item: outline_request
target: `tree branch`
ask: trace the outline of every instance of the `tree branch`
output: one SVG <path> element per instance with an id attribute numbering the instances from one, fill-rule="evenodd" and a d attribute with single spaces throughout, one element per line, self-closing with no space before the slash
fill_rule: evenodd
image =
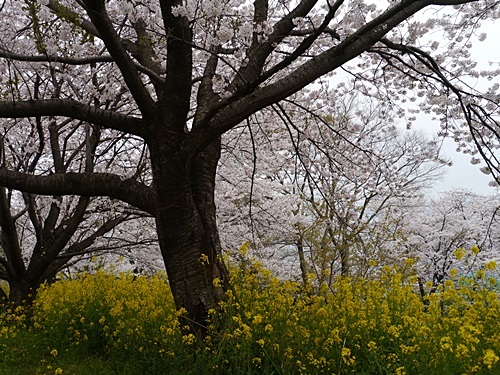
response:
<path id="1" fill-rule="evenodd" d="M 106 11 L 104 2 L 99 0 L 84 0 L 87 12 L 94 25 L 99 32 L 104 43 L 108 51 L 114 60 L 121 72 L 124 80 L 128 87 L 143 116 L 152 116 L 155 112 L 156 107 L 154 102 L 141 79 L 137 69 L 116 32 L 110 19 Z"/>
<path id="2" fill-rule="evenodd" d="M 275 24 L 273 31 L 265 43 L 260 43 L 255 37 L 249 49 L 249 56 L 250 60 L 246 66 L 241 67 L 228 89 L 230 92 L 235 90 L 243 85 L 253 81 L 258 78 L 263 68 L 265 62 L 267 58 L 275 48 L 295 27 L 293 20 L 294 18 L 303 17 L 307 15 L 317 2 L 317 0 L 302 0 L 292 11 Z M 255 0 L 254 5 L 255 11 L 254 22 L 261 22 L 265 20 L 263 17 L 265 12 L 267 17 L 267 1 Z"/>
<path id="3" fill-rule="evenodd" d="M 0 57 L 8 59 L 17 61 L 32 62 L 47 62 L 62 63 L 70 65 L 83 65 L 102 62 L 112 62 L 114 61 L 112 57 L 108 55 L 98 56 L 76 57 L 70 57 L 50 55 L 25 55 L 17 53 L 12 52 L 0 47 Z"/>
<path id="4" fill-rule="evenodd" d="M 138 118 L 129 116 L 115 112 L 92 107 L 70 99 L 48 99 L 46 100 L 8 101 L 0 101 L 0 118 L 20 118 L 40 116 L 61 116 L 84 121 L 107 128 L 116 130 L 135 135 L 144 138 L 144 132 L 142 120 Z"/>
<path id="5" fill-rule="evenodd" d="M 78 14 L 72 11 L 68 8 L 60 4 L 60 2 L 56 0 L 50 0 L 47 6 L 59 17 L 81 28 L 88 33 L 95 36 L 102 38 L 99 32 L 93 24 L 89 21 L 84 19 Z"/>
<path id="6" fill-rule="evenodd" d="M 189 25 L 188 20 L 184 17 L 177 17 L 172 14 L 172 8 L 182 3 L 182 1 L 176 0 L 166 0 L 161 2 L 161 10 L 165 29 L 167 33 L 167 73 L 165 90 L 161 99 L 164 113 L 169 120 L 168 122 L 176 127 L 175 131 L 179 132 L 183 131 L 190 106 L 191 87 L 193 62 L 192 57 L 192 31 Z"/>
<path id="7" fill-rule="evenodd" d="M 131 179 L 126 179 L 120 176 L 109 173 L 57 173 L 45 176 L 37 175 L 32 175 L 0 168 L 0 185 L 8 188 L 36 194 L 45 195 L 63 196 L 68 195 L 77 195 L 90 197 L 95 196 L 106 196 L 112 198 L 121 200 L 150 214 L 154 215 L 156 207 L 154 190 L 148 186 Z"/>
<path id="8" fill-rule="evenodd" d="M 20 245 L 15 223 L 11 215 L 10 208 L 10 204 L 6 195 L 6 191 L 5 187 L 0 187 L 0 241 L 6 256 L 5 268 L 8 275 L 13 278 L 18 277 L 24 273 L 26 269 L 22 257 L 22 251 Z"/>
<path id="9" fill-rule="evenodd" d="M 89 236 L 71 245 L 62 252 L 52 254 L 50 265 L 45 272 L 46 277 L 47 276 L 55 274 L 62 268 L 67 265 L 67 263 L 72 257 L 85 254 L 91 251 L 89 247 L 93 245 L 98 238 L 103 236 L 121 223 L 128 219 L 128 215 L 124 214 L 114 218 L 106 220 L 102 225 Z"/>
<path id="10" fill-rule="evenodd" d="M 318 78 L 338 68 L 347 62 L 360 55 L 382 39 L 385 34 L 405 20 L 424 8 L 435 3 L 430 0 L 404 0 L 389 9 L 373 20 L 364 25 L 350 36 L 337 45 L 314 57 L 304 63 L 285 77 L 267 86 L 257 89 L 220 109 L 210 120 L 212 125 L 211 129 L 204 129 L 210 136 L 200 136 L 199 140 L 208 144 L 213 137 L 218 136 L 242 121 L 250 115 L 263 108 L 279 101 L 295 93 Z M 449 0 L 448 4 L 453 4 L 469 2 L 464 0 Z"/>
<path id="11" fill-rule="evenodd" d="M 95 56 L 73 57 L 49 55 L 25 55 L 12 52 L 0 47 L 0 57 L 16 61 L 33 62 L 48 62 L 72 65 L 84 65 L 98 63 L 114 62 L 114 58 L 109 55 Z M 158 84 L 164 84 L 165 80 L 152 69 L 139 63 L 133 62 L 134 66 L 141 72 L 145 74 L 154 82 Z"/>

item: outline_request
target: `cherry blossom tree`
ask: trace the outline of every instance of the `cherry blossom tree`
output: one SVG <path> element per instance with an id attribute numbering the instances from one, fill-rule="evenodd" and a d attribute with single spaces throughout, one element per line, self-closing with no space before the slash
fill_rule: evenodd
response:
<path id="1" fill-rule="evenodd" d="M 495 76 L 490 72 L 477 72 L 467 50 L 474 41 L 481 20 L 498 18 L 498 3 L 490 0 L 409 0 L 374 2 L 360 1 L 231 1 L 221 2 L 166 0 L 157 1 L 93 0 L 25 0 L 21 7 L 18 1 L 3 1 L 0 13 L 1 21 L 2 94 L 0 117 L 8 119 L 41 118 L 45 127 L 49 118 L 70 119 L 135 137 L 145 145 L 152 172 L 152 179 L 144 182 L 133 173 L 122 175 L 110 169 L 90 172 L 53 170 L 48 175 L 18 172 L 5 163 L 0 170 L 0 185 L 28 193 L 55 196 L 109 197 L 123 201 L 154 216 L 160 246 L 176 305 L 185 308 L 187 321 L 203 325 L 208 311 L 221 299 L 229 283 L 221 255 L 214 200 L 215 178 L 223 134 L 270 106 L 289 100 L 301 103 L 302 108 L 320 107 L 331 99 L 343 95 L 345 89 L 340 84 L 328 92 L 309 85 L 318 80 L 328 82 L 333 73 L 343 71 L 355 81 L 355 89 L 366 95 L 379 97 L 396 107 L 406 101 L 421 97 L 421 109 L 436 113 L 446 131 L 467 145 L 475 142 L 474 152 L 482 152 L 490 169 L 495 172 L 495 161 L 487 152 L 498 146 L 496 115 L 498 107 L 496 85 L 481 96 L 465 77 Z M 117 97 L 123 97 L 123 105 L 116 109 L 108 106 Z M 57 97 L 52 95 L 57 89 L 49 70 L 61 84 Z M 41 82 L 41 96 L 34 95 L 37 79 Z M 402 111 L 400 115 L 411 121 L 413 114 Z M 98 94 L 99 101 L 87 100 L 92 94 Z M 446 41 L 441 50 L 436 39 Z"/>
<path id="2" fill-rule="evenodd" d="M 130 261 L 135 263 L 144 247 L 149 248 L 155 236 L 147 236 L 148 232 L 130 231 L 125 228 L 132 220 L 138 228 L 137 219 L 142 222 L 141 228 L 145 228 L 148 220 L 144 212 L 122 204 L 113 203 L 108 198 L 99 198 L 67 196 L 40 196 L 29 193 L 22 193 L 2 188 L 0 195 L 0 277 L 9 284 L 9 301 L 17 304 L 30 302 L 41 283 L 53 280 L 63 268 L 75 268 L 77 263 L 96 255 L 111 254 L 127 255 L 127 250 L 133 245 L 135 253 Z M 139 174 L 145 163 L 137 162 L 145 149 L 132 139 L 100 129 L 88 123 L 52 117 L 46 119 L 36 118 L 5 120 L 0 124 L 1 164 L 16 172 L 32 175 L 48 175 L 52 173 L 92 172 L 106 169 L 111 164 L 118 164 L 122 169 L 121 173 L 128 173 L 133 165 Z M 25 88 L 17 82 L 27 79 L 24 72 L 12 69 L 11 95 L 21 96 Z M 48 72 L 57 90 L 49 95 L 54 97 L 60 94 L 59 88 L 65 82 L 56 78 L 56 68 Z M 35 81 L 34 100 L 42 96 L 42 78 L 40 74 Z M 110 108 L 115 108 L 122 102 L 117 98 Z M 131 158 L 134 163 L 127 168 Z"/>
<path id="3" fill-rule="evenodd" d="M 447 162 L 439 157 L 439 143 L 413 131 L 401 132 L 390 118 L 391 109 L 382 104 L 352 97 L 336 101 L 335 112 L 319 116 L 296 111 L 288 104 L 276 106 L 276 112 L 269 111 L 261 118 L 254 118 L 252 123 L 259 126 L 240 126 L 226 135 L 218 176 L 218 203 L 223 242 L 234 248 L 243 240 L 248 240 L 259 257 L 264 260 L 266 265 L 286 277 L 296 274 L 299 262 L 303 281 L 307 282 L 309 273 L 314 272 L 319 283 L 329 285 L 337 275 L 367 275 L 370 262 L 393 263 L 398 256 L 394 243 L 403 239 L 402 229 L 405 206 L 424 193 L 426 188 L 438 177 Z"/>
<path id="4" fill-rule="evenodd" d="M 367 132 L 373 136 L 355 143 L 359 151 L 352 150 L 343 154 L 350 158 L 353 165 L 346 170 L 338 169 L 340 165 L 331 163 L 313 163 L 322 166 L 321 170 L 316 170 L 315 175 L 308 174 L 302 191 L 307 207 L 314 220 L 311 226 L 303 228 L 301 233 L 302 245 L 307 244 L 310 255 L 310 263 L 318 279 L 330 286 L 335 276 L 367 276 L 367 272 L 373 268 L 372 264 L 391 264 L 396 262 L 399 254 L 394 245 L 402 239 L 401 224 L 406 206 L 417 196 L 424 194 L 427 186 L 439 176 L 440 168 L 445 165 L 445 161 L 439 160 L 436 143 L 428 141 L 421 135 L 415 134 L 401 135 L 396 129 L 377 123 L 369 123 L 362 126 L 358 124 L 344 127 L 344 134 L 363 138 Z M 341 150 L 342 142 L 337 141 L 334 150 Z M 345 161 L 340 169 L 350 164 Z M 338 162 L 341 156 L 332 159 Z"/>
<path id="5" fill-rule="evenodd" d="M 296 250 L 289 247 L 296 242 L 298 225 L 306 223 L 310 220 L 299 211 L 302 200 L 297 184 L 298 170 L 297 159 L 290 134 L 282 125 L 276 111 L 271 108 L 251 117 L 248 123 L 244 123 L 228 132 L 223 138 L 222 151 L 217 175 L 216 201 L 218 209 L 218 220 L 223 249 L 238 249 L 243 241 L 249 241 L 250 256 L 255 256 L 278 275 L 288 277 L 292 275 L 298 264 L 288 259 L 287 254 L 296 259 Z M 230 255 L 238 257 L 240 252 L 229 251 Z"/>
<path id="6" fill-rule="evenodd" d="M 500 239 L 499 235 L 500 225 L 499 215 L 500 203 L 499 197 L 495 195 L 488 196 L 476 194 L 466 190 L 452 190 L 441 194 L 435 198 L 425 200 L 406 213 L 405 235 L 407 239 L 403 244 L 409 256 L 413 256 L 418 259 L 417 265 L 419 276 L 423 282 L 431 282 L 434 290 L 449 277 L 449 270 L 456 268 L 463 276 L 491 260 L 499 261 Z M 460 248 L 466 249 L 473 258 L 464 263 Z M 474 247 L 478 252 L 469 252 Z"/>

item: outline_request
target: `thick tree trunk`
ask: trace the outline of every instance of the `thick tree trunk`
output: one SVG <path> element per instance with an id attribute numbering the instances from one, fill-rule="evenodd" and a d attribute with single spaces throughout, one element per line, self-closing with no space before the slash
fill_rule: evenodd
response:
<path id="1" fill-rule="evenodd" d="M 28 280 L 24 277 L 16 280 L 9 280 L 9 302 L 17 306 L 22 306 L 20 305 L 28 306 L 32 304 L 37 289 L 39 285 L 34 286 L 30 284 Z"/>
<path id="2" fill-rule="evenodd" d="M 217 307 L 217 302 L 221 301 L 228 286 L 228 275 L 222 257 L 216 221 L 216 212 L 214 200 L 215 175 L 220 152 L 220 142 L 218 141 L 210 145 L 201 153 L 190 159 L 178 151 L 170 153 L 158 144 L 152 147 L 151 158 L 153 167 L 154 185 L 157 195 L 157 205 L 156 222 L 160 245 L 170 285 L 177 308 L 187 310 L 181 319 L 182 326 L 189 325 L 195 332 L 203 332 L 206 326 L 209 309 Z"/>

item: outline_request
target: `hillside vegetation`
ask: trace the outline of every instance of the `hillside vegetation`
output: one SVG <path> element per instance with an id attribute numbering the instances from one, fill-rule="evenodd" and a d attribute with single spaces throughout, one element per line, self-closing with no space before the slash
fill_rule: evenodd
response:
<path id="1" fill-rule="evenodd" d="M 430 285 L 423 285 L 426 292 L 422 297 L 416 279 L 412 274 L 411 260 L 401 269 L 385 267 L 372 280 L 339 278 L 329 287 L 324 286 L 314 293 L 311 288 L 295 282 L 278 280 L 257 262 L 246 260 L 232 266 L 231 271 L 233 289 L 228 292 L 227 300 L 220 305 L 220 311 L 214 311 L 204 338 L 196 337 L 188 325 L 181 327 L 178 318 L 184 311 L 176 311 L 165 274 L 152 277 L 117 274 L 103 270 L 58 281 L 40 290 L 31 309 L 4 306 L 0 318 L 0 374 L 308 374 L 500 374 L 500 302 L 496 287 L 496 265 L 492 262 L 469 278 L 457 276 L 429 295 Z"/>

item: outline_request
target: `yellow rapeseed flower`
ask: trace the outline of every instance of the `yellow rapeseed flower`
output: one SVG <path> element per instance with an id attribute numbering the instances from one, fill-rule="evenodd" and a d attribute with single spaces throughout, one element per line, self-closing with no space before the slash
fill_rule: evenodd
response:
<path id="1" fill-rule="evenodd" d="M 199 259 L 199 261 L 202 265 L 209 264 L 209 260 L 208 255 L 203 253 L 203 255 L 202 253 Z"/>
<path id="2" fill-rule="evenodd" d="M 190 345 L 192 345 L 195 341 L 196 338 L 194 334 L 190 333 L 190 334 L 182 336 L 182 340 L 183 344 Z"/>
<path id="3" fill-rule="evenodd" d="M 410 267 L 415 264 L 415 260 L 412 258 L 407 258 L 405 261 L 405 265 L 408 267 Z"/>
<path id="4" fill-rule="evenodd" d="M 456 259 L 460 261 L 466 253 L 466 252 L 465 248 L 461 247 L 454 251 L 454 255 Z"/>
<path id="5" fill-rule="evenodd" d="M 448 351 L 453 352 L 453 348 L 452 345 L 453 343 L 451 338 L 446 336 L 441 338 L 440 343 L 441 347 L 443 351 Z"/>
<path id="6" fill-rule="evenodd" d="M 181 308 L 177 310 L 176 315 L 180 317 L 181 316 L 187 315 L 187 310 L 185 308 Z"/>
<path id="7" fill-rule="evenodd" d="M 301 370 L 301 372 L 306 370 L 307 369 L 302 363 L 299 359 L 298 361 L 297 359 L 296 364 L 298 368 L 300 372 Z"/>
<path id="8" fill-rule="evenodd" d="M 342 360 L 342 361 L 348 365 L 353 365 L 355 362 L 355 357 L 353 356 L 351 356 L 351 351 L 349 348 L 343 347 L 341 352 Z"/>
<path id="9" fill-rule="evenodd" d="M 253 319 L 252 323 L 255 325 L 257 325 L 261 323 L 263 319 L 261 315 L 259 314 L 258 314 L 254 316 Z"/>
<path id="10" fill-rule="evenodd" d="M 447 288 L 453 288 L 455 285 L 453 281 L 449 279 L 444 282 L 444 286 Z"/>
<path id="11" fill-rule="evenodd" d="M 63 373 L 63 369 L 59 368 L 57 368 L 54 373 L 54 375 L 62 375 Z"/>
<path id="12" fill-rule="evenodd" d="M 455 278 L 458 274 L 458 270 L 455 268 L 451 269 L 449 272 L 449 276 L 453 278 Z"/>
<path id="13" fill-rule="evenodd" d="M 491 369 L 493 365 L 497 363 L 500 359 L 495 353 L 494 351 L 490 349 L 487 349 L 484 351 L 483 362 L 488 368 L 489 369 Z"/>
<path id="14" fill-rule="evenodd" d="M 391 325 L 387 330 L 388 334 L 397 338 L 400 336 L 400 327 L 398 326 Z"/>
<path id="15" fill-rule="evenodd" d="M 471 247 L 471 252 L 476 255 L 480 252 L 480 250 L 478 246 L 475 245 Z"/>
<path id="16" fill-rule="evenodd" d="M 239 249 L 239 253 L 244 256 L 246 256 L 248 253 L 249 249 L 249 245 L 250 245 L 249 241 L 245 241 L 240 247 Z"/>
<path id="17" fill-rule="evenodd" d="M 346 357 L 350 356 L 351 352 L 351 350 L 349 348 L 343 347 L 341 353 L 342 357 Z"/>
<path id="18" fill-rule="evenodd" d="M 377 344 L 373 341 L 369 341 L 367 345 L 367 346 L 369 350 L 369 351 L 374 350 L 378 349 L 377 348 Z"/>
<path id="19" fill-rule="evenodd" d="M 485 264 L 485 270 L 492 271 L 494 271 L 497 267 L 497 265 L 496 261 L 490 261 Z"/>
<path id="20" fill-rule="evenodd" d="M 403 354 L 408 355 L 416 352 L 419 351 L 420 348 L 418 344 L 413 346 L 409 346 L 402 344 L 401 343 L 400 348 Z"/>

